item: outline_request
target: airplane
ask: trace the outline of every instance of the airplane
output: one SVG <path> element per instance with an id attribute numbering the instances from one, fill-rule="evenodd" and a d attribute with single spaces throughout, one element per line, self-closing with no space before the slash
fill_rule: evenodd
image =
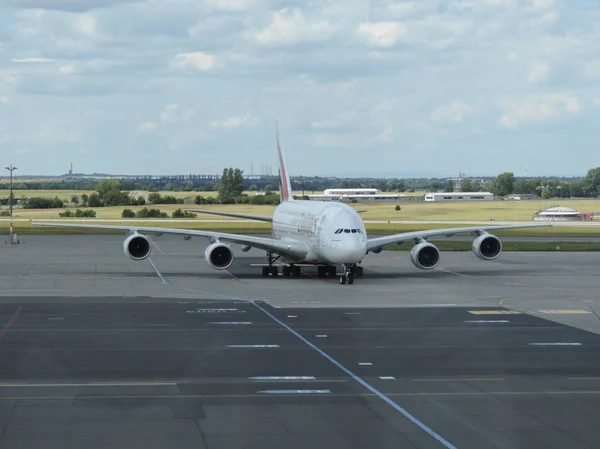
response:
<path id="1" fill-rule="evenodd" d="M 472 251 L 480 260 L 489 261 L 498 258 L 502 251 L 502 244 L 499 238 L 487 231 L 548 226 L 550 224 L 528 224 L 437 229 L 402 233 L 369 239 L 359 211 L 342 202 L 303 200 L 294 199 L 293 195 L 281 132 L 277 123 L 276 141 L 280 180 L 280 203 L 271 216 L 193 209 L 187 211 L 261 221 L 271 223 L 271 237 L 266 237 L 197 230 L 156 227 L 53 223 L 35 222 L 34 226 L 71 227 L 78 228 L 120 230 L 129 233 L 123 244 L 123 252 L 133 260 L 140 261 L 148 258 L 151 253 L 151 241 L 145 234 L 169 234 L 183 236 L 187 241 L 192 237 L 208 238 L 210 242 L 204 253 L 204 258 L 210 267 L 217 270 L 228 270 L 235 260 L 230 244 L 239 244 L 243 253 L 255 248 L 266 251 L 267 262 L 262 268 L 262 276 L 276 276 L 280 273 L 276 262 L 282 265 L 281 273 L 285 276 L 301 276 L 301 265 L 316 265 L 318 277 L 337 276 L 337 266 L 342 265 L 339 284 L 353 284 L 355 276 L 363 276 L 363 268 L 360 264 L 368 253 L 378 254 L 387 246 L 413 240 L 415 244 L 410 252 L 410 260 L 418 269 L 431 270 L 438 266 L 440 259 L 440 251 L 436 246 L 428 242 L 427 238 L 465 233 L 476 236 L 472 244 Z"/>

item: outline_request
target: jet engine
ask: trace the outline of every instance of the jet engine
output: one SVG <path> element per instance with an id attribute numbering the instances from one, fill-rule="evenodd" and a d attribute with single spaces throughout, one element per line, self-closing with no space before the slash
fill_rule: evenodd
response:
<path id="1" fill-rule="evenodd" d="M 216 269 L 223 270 L 228 268 L 232 265 L 234 258 L 233 253 L 229 247 L 229 246 L 220 242 L 215 242 L 208 246 L 205 251 L 205 259 L 208 264 L 211 268 Z"/>
<path id="2" fill-rule="evenodd" d="M 438 248 L 434 245 L 427 242 L 423 242 L 418 244 L 413 247 L 410 254 L 411 262 L 418 268 L 422 269 L 427 270 L 435 268 L 438 264 L 440 259 L 440 254 Z"/>
<path id="3" fill-rule="evenodd" d="M 140 234 L 132 234 L 126 238 L 123 244 L 123 249 L 125 253 L 129 257 L 134 260 L 144 260 L 149 256 L 151 251 L 149 239 L 145 236 Z"/>
<path id="4" fill-rule="evenodd" d="M 494 260 L 501 254 L 502 250 L 502 244 L 499 238 L 493 235 L 489 234 L 482 234 L 473 241 L 472 247 L 472 251 L 479 259 L 484 260 Z"/>

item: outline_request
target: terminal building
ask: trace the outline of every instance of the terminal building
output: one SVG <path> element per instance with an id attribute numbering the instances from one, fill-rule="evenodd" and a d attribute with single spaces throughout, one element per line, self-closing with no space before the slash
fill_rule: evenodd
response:
<path id="1" fill-rule="evenodd" d="M 372 188 L 357 188 L 355 189 L 327 189 L 323 191 L 323 194 L 317 194 L 307 195 L 311 200 L 324 201 L 357 202 L 396 203 L 406 198 L 406 195 L 393 193 L 393 194 L 381 194 L 378 189 Z"/>
<path id="2" fill-rule="evenodd" d="M 494 198 L 494 194 L 487 192 L 438 192 L 434 193 L 427 193 L 424 197 L 425 202 L 439 202 L 462 201 L 492 201 Z"/>

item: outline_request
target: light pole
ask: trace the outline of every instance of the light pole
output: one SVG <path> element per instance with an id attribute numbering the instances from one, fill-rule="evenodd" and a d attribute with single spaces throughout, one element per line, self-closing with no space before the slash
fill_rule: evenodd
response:
<path id="1" fill-rule="evenodd" d="M 10 219 L 9 232 L 11 243 L 12 243 L 13 228 L 12 224 L 13 216 L 13 200 L 12 183 L 13 171 L 17 169 L 17 167 L 15 167 L 11 164 L 9 167 L 5 167 L 6 169 L 10 171 L 10 188 L 9 199 L 10 215 Z"/>

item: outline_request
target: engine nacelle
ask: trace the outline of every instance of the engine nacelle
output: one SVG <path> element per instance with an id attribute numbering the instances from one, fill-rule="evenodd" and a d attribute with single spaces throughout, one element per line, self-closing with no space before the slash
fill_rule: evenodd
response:
<path id="1" fill-rule="evenodd" d="M 501 254 L 502 250 L 502 244 L 499 238 L 493 235 L 489 234 L 482 234 L 473 241 L 472 247 L 472 251 L 479 259 L 484 260 L 493 260 L 497 258 Z"/>
<path id="2" fill-rule="evenodd" d="M 427 242 L 423 242 L 418 244 L 413 247 L 410 253 L 410 258 L 412 263 L 418 268 L 426 270 L 432 269 L 436 267 L 439 263 L 440 257 L 439 249 L 434 245 Z"/>
<path id="3" fill-rule="evenodd" d="M 123 244 L 123 249 L 125 253 L 129 257 L 134 260 L 143 260 L 147 258 L 150 254 L 151 250 L 150 243 L 149 239 L 145 236 L 140 234 L 132 234 L 126 238 Z"/>
<path id="4" fill-rule="evenodd" d="M 214 269 L 223 270 L 228 268 L 233 264 L 234 259 L 233 253 L 227 244 L 216 242 L 208 246 L 205 251 L 205 259 L 209 266 Z"/>

